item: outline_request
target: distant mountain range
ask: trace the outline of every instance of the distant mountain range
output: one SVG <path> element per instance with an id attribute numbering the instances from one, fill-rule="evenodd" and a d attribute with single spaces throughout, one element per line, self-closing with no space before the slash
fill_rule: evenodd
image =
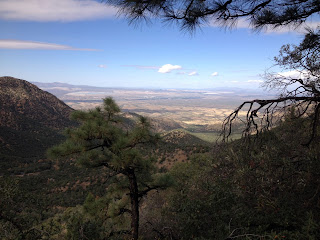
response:
<path id="1" fill-rule="evenodd" d="M 84 85 L 75 85 L 66 83 L 58 82 L 47 83 L 39 82 L 31 82 L 40 88 L 49 92 L 57 96 L 71 92 L 85 91 L 90 92 L 111 92 L 114 90 L 126 89 L 126 90 L 130 89 L 134 91 L 139 90 L 149 90 L 157 92 L 166 91 L 174 91 L 197 92 L 205 92 L 203 93 L 210 92 L 224 94 L 249 94 L 257 95 L 262 96 L 260 95 L 267 96 L 275 94 L 271 92 L 267 92 L 262 89 L 250 89 L 238 87 L 220 87 L 204 89 L 194 89 L 196 90 L 188 89 L 160 89 L 134 88 L 130 88 L 118 87 L 120 88 L 112 87 L 104 87 Z"/>

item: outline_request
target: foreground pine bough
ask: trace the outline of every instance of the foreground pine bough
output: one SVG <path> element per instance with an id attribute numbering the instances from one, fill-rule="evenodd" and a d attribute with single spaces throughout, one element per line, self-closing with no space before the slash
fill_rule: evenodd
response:
<path id="1" fill-rule="evenodd" d="M 114 201 L 116 202 L 122 199 L 117 208 L 117 214 L 111 214 L 115 217 L 128 213 L 131 217 L 131 232 L 132 239 L 138 239 L 139 235 L 139 208 L 141 199 L 151 191 L 157 189 L 165 189 L 170 183 L 170 178 L 165 174 L 159 174 L 155 163 L 156 159 L 151 156 L 146 157 L 141 154 L 141 148 L 157 142 L 159 136 L 151 132 L 150 124 L 146 118 L 140 117 L 136 126 L 132 129 L 126 128 L 121 124 L 120 109 L 112 98 L 105 98 L 103 108 L 97 108 L 88 112 L 80 111 L 75 111 L 72 115 L 73 119 L 78 121 L 82 124 L 77 128 L 68 129 L 66 133 L 67 139 L 64 143 L 50 149 L 49 155 L 56 157 L 76 156 L 79 163 L 84 166 L 89 167 L 105 167 L 110 173 L 110 177 L 117 177 L 119 188 L 114 190 L 111 188 L 107 190 L 112 196 L 112 191 L 115 191 L 116 196 Z M 116 204 L 111 201 L 110 204 Z M 128 209 L 127 205 L 131 206 Z M 114 232 L 109 233 L 114 235 Z"/>
<path id="2" fill-rule="evenodd" d="M 232 26 L 237 20 L 242 19 L 248 20 L 250 25 L 258 29 L 270 24 L 274 27 L 279 27 L 290 24 L 296 25 L 306 21 L 307 17 L 320 13 L 320 4 L 319 0 L 298 0 L 296 1 L 286 0 L 226 0 L 222 1 L 212 0 L 207 1 L 201 0 L 137 0 L 102 0 L 120 9 L 118 14 L 124 15 L 132 22 L 143 19 L 158 18 L 165 22 L 175 22 L 183 29 L 190 30 L 194 30 L 204 24 L 212 23 L 220 25 Z"/>

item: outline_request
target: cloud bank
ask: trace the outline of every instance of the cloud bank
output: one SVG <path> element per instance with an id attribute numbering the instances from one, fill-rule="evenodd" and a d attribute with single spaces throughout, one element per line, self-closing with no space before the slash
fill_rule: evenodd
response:
<path id="1" fill-rule="evenodd" d="M 38 42 L 30 41 L 16 40 L 4 39 L 0 39 L 0 48 L 5 49 L 24 49 L 53 50 L 65 50 L 84 51 L 100 51 L 96 49 L 79 48 L 75 48 L 70 46 L 57 44 L 51 43 Z"/>
<path id="2" fill-rule="evenodd" d="M 179 65 L 176 65 L 166 64 L 161 67 L 160 68 L 158 71 L 160 73 L 168 73 L 174 70 L 181 69 L 183 68 Z"/>
<path id="3" fill-rule="evenodd" d="M 27 21 L 48 22 L 57 21 L 68 22 L 86 20 L 91 20 L 105 18 L 110 18 L 116 16 L 117 10 L 116 8 L 106 4 L 97 1 L 91 0 L 0 0 L 0 19 L 7 20 L 20 20 Z"/>

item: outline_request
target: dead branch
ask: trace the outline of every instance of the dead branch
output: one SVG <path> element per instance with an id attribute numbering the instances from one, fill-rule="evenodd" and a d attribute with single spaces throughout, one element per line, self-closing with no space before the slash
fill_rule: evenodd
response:
<path id="1" fill-rule="evenodd" d="M 299 118 L 304 116 L 308 110 L 311 104 L 316 104 L 315 110 L 314 110 L 312 122 L 313 122 L 312 133 L 311 137 L 307 144 L 308 146 L 314 138 L 316 134 L 316 129 L 318 125 L 318 121 L 320 109 L 320 96 L 315 96 L 311 97 L 307 96 L 289 96 L 273 99 L 263 100 L 257 99 L 250 101 L 245 101 L 235 110 L 228 116 L 227 116 L 223 122 L 222 131 L 222 140 L 227 142 L 232 133 L 232 127 L 235 122 L 239 120 L 245 124 L 243 132 L 243 135 L 246 136 L 254 134 L 258 135 L 260 132 L 271 129 L 276 123 L 278 121 L 274 121 L 274 118 L 278 113 L 277 120 L 281 120 L 281 114 L 285 114 L 284 113 L 288 107 L 294 106 L 299 109 L 299 113 L 297 117 Z M 248 105 L 248 110 L 246 110 L 246 118 L 244 121 L 239 115 L 240 111 L 245 111 L 245 109 Z"/>

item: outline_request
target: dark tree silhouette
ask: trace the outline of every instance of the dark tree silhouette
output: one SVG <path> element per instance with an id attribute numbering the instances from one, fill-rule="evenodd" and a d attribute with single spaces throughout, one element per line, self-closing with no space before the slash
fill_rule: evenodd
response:
<path id="1" fill-rule="evenodd" d="M 124 15 L 132 21 L 154 17 L 170 22 L 175 21 L 179 24 L 182 29 L 193 30 L 201 25 L 210 21 L 222 24 L 232 24 L 240 18 L 244 18 L 250 21 L 253 27 L 260 28 L 266 25 L 271 25 L 277 27 L 289 24 L 299 24 L 305 21 L 311 15 L 319 14 L 320 10 L 320 0 L 230 0 L 102 0 L 119 8 L 119 13 Z"/>
<path id="2" fill-rule="evenodd" d="M 258 99 L 244 102 L 224 120 L 223 127 L 223 138 L 227 140 L 232 131 L 232 125 L 236 120 L 244 121 L 245 127 L 244 133 L 248 135 L 254 132 L 257 134 L 261 131 L 269 129 L 276 122 L 282 119 L 290 107 L 295 107 L 295 117 L 309 117 L 312 119 L 311 134 L 310 140 L 305 145 L 309 145 L 316 135 L 317 129 L 319 122 L 320 100 L 320 30 L 314 33 L 311 29 L 299 46 L 291 45 L 286 45 L 282 46 L 279 56 L 275 58 L 276 65 L 287 71 L 290 74 L 272 73 L 265 73 L 264 87 L 278 90 L 280 93 L 279 98 L 262 100 Z M 246 111 L 246 119 L 239 118 L 240 111 Z"/>

